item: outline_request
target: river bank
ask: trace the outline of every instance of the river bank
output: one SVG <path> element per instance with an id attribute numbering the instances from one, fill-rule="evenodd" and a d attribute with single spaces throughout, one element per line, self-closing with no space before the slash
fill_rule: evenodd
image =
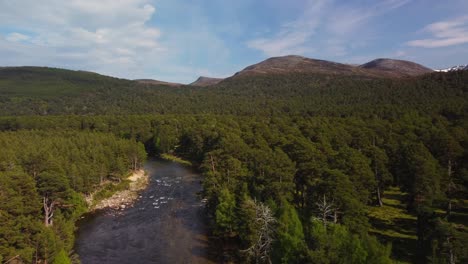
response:
<path id="1" fill-rule="evenodd" d="M 185 166 L 191 167 L 193 166 L 191 162 L 187 160 L 185 160 L 175 155 L 167 153 L 164 153 L 160 155 L 161 159 L 168 161 L 176 162 Z"/>
<path id="2" fill-rule="evenodd" d="M 141 170 L 134 171 L 126 180 L 130 181 L 129 182 L 128 187 L 124 190 L 118 191 L 110 197 L 97 201 L 95 199 L 96 193 L 90 195 L 85 198 L 89 208 L 89 211 L 92 212 L 98 210 L 109 208 L 122 210 L 132 205 L 138 198 L 140 191 L 144 190 L 147 186 L 149 182 L 149 174 L 145 170 L 139 169 Z"/>
<path id="3" fill-rule="evenodd" d="M 160 160 L 148 160 L 144 167 L 150 178 L 147 187 L 138 194 L 138 198 L 132 205 L 116 212 L 105 210 L 100 210 L 83 218 L 78 225 L 77 236 L 74 249 L 82 263 L 91 264 L 124 264 L 143 263 L 147 264 L 184 263 L 217 263 L 211 254 L 213 251 L 209 242 L 205 208 L 205 204 L 198 194 L 202 191 L 201 176 L 190 168 L 179 163 Z"/>

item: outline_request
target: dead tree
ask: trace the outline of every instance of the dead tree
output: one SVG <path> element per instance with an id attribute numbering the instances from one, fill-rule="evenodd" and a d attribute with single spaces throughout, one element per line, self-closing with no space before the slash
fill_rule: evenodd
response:
<path id="1" fill-rule="evenodd" d="M 210 156 L 211 167 L 213 175 L 216 176 L 216 174 L 215 163 L 212 155 L 210 153 L 209 157 Z"/>
<path id="2" fill-rule="evenodd" d="M 17 255 L 4 262 L 4 264 L 18 264 L 23 263 L 23 261 L 20 256 L 21 255 Z"/>
<path id="3" fill-rule="evenodd" d="M 255 221 L 258 226 L 256 233 L 256 240 L 252 246 L 247 249 L 242 251 L 246 253 L 255 259 L 255 263 L 271 263 L 269 255 L 274 239 L 273 240 L 274 228 L 274 224 L 276 223 L 276 219 L 274 218 L 270 208 L 262 203 L 258 203 L 254 200 L 256 214 Z"/>
<path id="4" fill-rule="evenodd" d="M 43 199 L 44 219 L 44 223 L 46 227 L 49 227 L 53 225 L 53 219 L 54 213 L 57 208 L 69 208 L 74 206 L 71 204 L 65 204 L 63 200 L 59 198 L 55 200 L 48 197 L 49 196 L 44 196 Z"/>
<path id="5" fill-rule="evenodd" d="M 43 199 L 44 219 L 44 223 L 46 227 L 52 226 L 53 224 L 53 220 L 54 212 L 58 203 L 57 201 L 49 199 L 47 196 L 44 196 Z"/>
<path id="6" fill-rule="evenodd" d="M 327 201 L 326 196 L 327 195 L 323 195 L 323 199 L 320 199 L 316 204 L 318 213 L 318 217 L 317 218 L 324 224 L 325 228 L 329 219 L 333 219 L 333 223 L 337 223 L 339 210 L 334 204 L 334 200 L 330 201 Z"/>

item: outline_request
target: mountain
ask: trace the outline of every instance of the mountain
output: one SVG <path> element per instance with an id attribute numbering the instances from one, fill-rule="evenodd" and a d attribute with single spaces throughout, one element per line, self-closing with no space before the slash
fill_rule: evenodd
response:
<path id="1" fill-rule="evenodd" d="M 157 80 L 149 79 L 137 79 L 133 81 L 135 81 L 142 84 L 158 85 L 162 85 L 176 87 L 183 86 L 183 84 L 170 82 L 161 81 Z"/>
<path id="2" fill-rule="evenodd" d="M 0 115 L 102 115 L 145 114 L 234 114 L 239 115 L 287 113 L 293 115 L 325 113 L 332 114 L 353 109 L 368 114 L 371 108 L 376 113 L 384 113 L 389 105 L 393 105 L 418 107 L 424 111 L 436 111 L 457 104 L 466 93 L 460 83 L 468 83 L 468 71 L 452 72 L 444 74 L 436 73 L 410 78 L 374 78 L 365 76 L 377 76 L 373 69 L 369 69 L 323 61 L 308 60 L 305 62 L 329 74 L 330 68 L 346 73 L 339 75 L 315 74 L 311 71 L 303 73 L 301 67 L 297 72 L 291 71 L 286 74 L 254 74 L 239 78 L 235 76 L 218 84 L 201 89 L 184 86 L 184 90 L 164 85 L 149 85 L 134 81 L 114 78 L 93 73 L 50 68 L 22 67 L 0 68 Z"/>
<path id="3" fill-rule="evenodd" d="M 214 78 L 201 76 L 194 82 L 189 85 L 194 86 L 200 86 L 204 87 L 218 84 L 220 82 L 225 79 L 221 78 Z"/>
<path id="4" fill-rule="evenodd" d="M 286 74 L 291 73 L 320 74 L 337 75 L 358 76 L 380 78 L 389 78 L 414 76 L 432 72 L 432 70 L 416 63 L 402 60 L 384 59 L 377 59 L 359 66 L 350 64 L 345 64 L 323 60 L 314 59 L 293 55 L 279 57 L 274 57 L 253 65 L 247 67 L 241 71 L 236 73 L 234 76 L 241 76 L 263 74 Z"/>
<path id="5" fill-rule="evenodd" d="M 126 87 L 132 85 L 134 82 L 128 80 L 111 77 L 87 71 L 79 71 L 45 67 L 33 67 L 27 66 L 25 67 L 0 67 L 0 95 L 9 96 L 15 95 L 34 96 L 57 96 L 74 95 L 98 91 L 108 87 Z"/>
<path id="6" fill-rule="evenodd" d="M 365 71 L 350 65 L 333 62 L 322 60 L 312 59 L 300 56 L 292 55 L 280 57 L 273 57 L 256 64 L 247 67 L 241 71 L 236 73 L 237 76 L 242 75 L 269 74 L 297 73 L 311 73 L 334 74 L 344 74 L 348 75 L 352 74 L 361 73 L 365 75 Z"/>
<path id="7" fill-rule="evenodd" d="M 396 77 L 415 76 L 433 72 L 433 70 L 426 67 L 422 65 L 412 62 L 403 60 L 399 60 L 383 58 L 378 59 L 374 60 L 359 66 L 359 68 L 376 71 L 388 74 L 390 76 L 392 75 Z"/>
<path id="8" fill-rule="evenodd" d="M 436 70 L 434 71 L 441 72 L 450 72 L 464 70 L 468 70 L 468 64 L 464 65 L 462 65 L 454 66 L 449 68 Z"/>

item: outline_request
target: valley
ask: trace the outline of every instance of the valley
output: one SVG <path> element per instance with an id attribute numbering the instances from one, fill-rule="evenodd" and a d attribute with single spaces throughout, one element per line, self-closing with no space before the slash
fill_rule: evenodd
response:
<path id="1" fill-rule="evenodd" d="M 136 258 L 143 263 L 260 263 L 338 263 L 347 258 L 352 263 L 427 263 L 456 258 L 460 264 L 467 258 L 465 247 L 468 220 L 466 195 L 467 147 L 468 71 L 435 72 L 415 63 L 393 60 L 377 60 L 359 67 L 296 56 L 270 58 L 225 79 L 201 79 L 193 85 L 181 85 L 148 79 L 132 81 L 81 71 L 34 67 L 8 67 L 0 69 L 0 198 L 9 202 L 0 203 L 0 263 L 20 255 L 22 263 L 135 263 Z M 128 176 L 143 168 L 148 171 L 151 181 L 135 202 L 93 213 L 85 198 L 93 194 L 97 201 L 104 201 L 116 193 L 130 192 L 132 184 Z M 183 162 L 184 166 L 160 158 Z"/>

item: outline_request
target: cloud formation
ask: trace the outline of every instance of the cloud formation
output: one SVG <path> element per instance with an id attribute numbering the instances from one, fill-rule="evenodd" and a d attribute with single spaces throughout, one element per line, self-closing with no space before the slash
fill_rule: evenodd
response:
<path id="1" fill-rule="evenodd" d="M 388 0 L 373 2 L 359 6 L 355 5 L 337 4 L 332 0 L 309 0 L 305 6 L 303 14 L 297 19 L 282 25 L 280 29 L 272 36 L 253 39 L 247 42 L 247 47 L 261 51 L 268 56 L 280 56 L 290 54 L 306 54 L 319 51 L 337 55 L 347 55 L 347 48 L 345 43 L 349 42 L 350 38 L 355 37 L 356 32 L 362 29 L 370 19 L 386 13 L 403 6 L 410 2 L 410 0 Z M 320 42 L 324 35 L 327 39 L 325 43 Z M 322 37 L 316 37 L 319 33 Z"/>
<path id="2" fill-rule="evenodd" d="M 148 0 L 125 0 L 121 1 L 107 0 L 94 1 L 84 0 L 70 0 L 66 1 L 54 0 L 37 1 L 33 0 L 0 1 L 0 24 L 9 27 L 11 32 L 6 34 L 0 41 L 1 50 L 0 54 L 4 52 L 15 52 L 16 57 L 2 56 L 12 58 L 10 65 L 24 62 L 28 64 L 38 64 L 46 62 L 50 65 L 58 64 L 63 67 L 78 68 L 84 67 L 89 70 L 94 70 L 109 74 L 127 76 L 124 72 L 135 68 L 146 59 L 154 57 L 165 49 L 158 40 L 161 34 L 159 28 L 146 24 L 155 12 L 155 8 Z M 34 55 L 25 50 L 35 51 Z M 18 41 L 22 44 L 18 47 Z"/>
<path id="3" fill-rule="evenodd" d="M 293 54 L 348 63 L 361 63 L 379 57 L 396 57 L 413 60 L 435 67 L 443 67 L 463 63 L 467 50 L 467 18 L 464 12 L 468 6 L 466 0 L 454 0 L 449 6 L 437 0 L 418 1 L 408 0 L 304 0 L 239 0 L 235 1 L 145 0 L 0 0 L 0 66 L 46 66 L 94 71 L 99 73 L 132 79 L 149 78 L 175 82 L 190 83 L 201 75 L 216 77 L 228 76 L 250 64 L 256 63 L 266 57 Z M 457 18 L 427 25 L 436 16 Z M 440 47 L 437 52 L 420 47 Z M 412 37 L 417 31 L 420 37 Z"/>
<path id="4" fill-rule="evenodd" d="M 10 42 L 19 42 L 29 40 L 30 38 L 29 36 L 19 33 L 14 32 L 7 35 L 5 39 Z"/>
<path id="5" fill-rule="evenodd" d="M 407 45 L 414 47 L 433 48 L 445 47 L 463 44 L 468 43 L 468 16 L 463 16 L 454 19 L 442 21 L 430 24 L 423 29 L 423 33 L 424 32 L 431 34 L 431 38 L 420 39 L 414 40 L 407 42 Z"/>
<path id="6" fill-rule="evenodd" d="M 247 42 L 248 47 L 262 51 L 268 56 L 278 56 L 292 54 L 302 54 L 311 48 L 306 46 L 306 44 L 314 34 L 317 27 L 319 25 L 321 16 L 320 11 L 323 10 L 329 1 L 327 0 L 319 0 L 317 1 L 309 1 L 305 8 L 305 12 L 296 20 L 283 24 L 277 34 L 271 37 L 266 37 L 254 39 Z"/>

